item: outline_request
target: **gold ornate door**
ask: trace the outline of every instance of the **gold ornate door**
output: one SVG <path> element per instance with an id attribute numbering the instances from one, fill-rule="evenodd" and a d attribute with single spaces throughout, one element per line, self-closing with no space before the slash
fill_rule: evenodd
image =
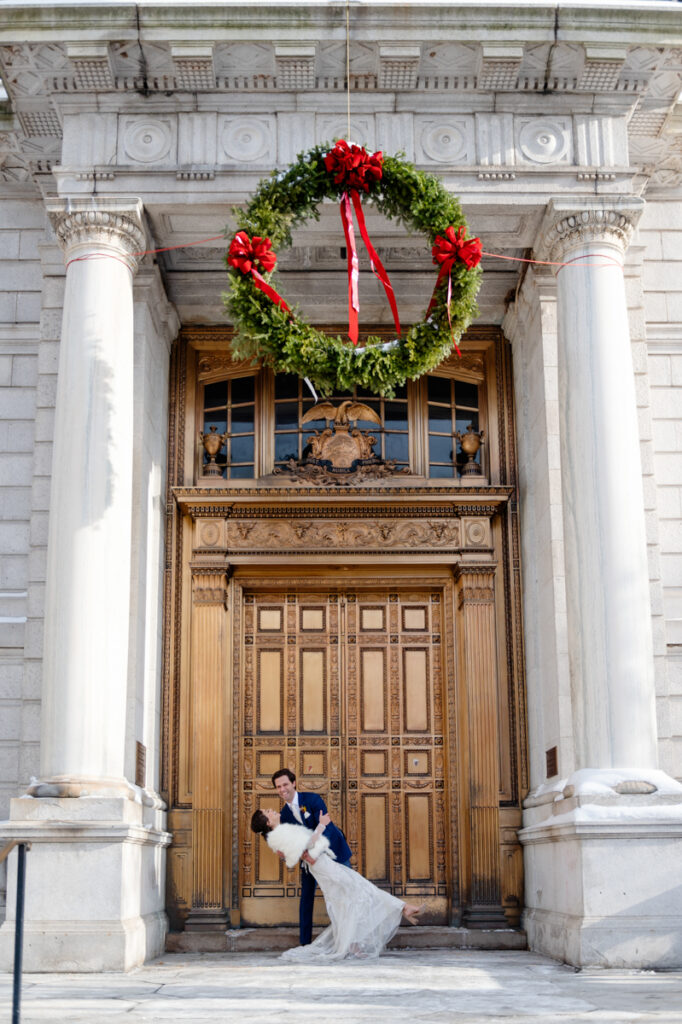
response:
<path id="1" fill-rule="evenodd" d="M 238 660 L 241 685 L 239 751 L 240 847 L 237 865 L 242 924 L 294 924 L 297 920 L 298 871 L 290 872 L 249 830 L 249 819 L 256 807 L 279 806 L 269 777 L 280 767 L 289 767 L 297 774 L 299 791 L 314 790 L 325 797 L 334 821 L 343 827 L 354 854 L 353 866 L 381 886 L 402 897 L 428 896 L 431 923 L 448 923 L 449 828 L 445 787 L 447 742 L 443 723 L 442 592 L 436 589 L 370 585 L 339 589 L 244 589 L 241 607 Z"/>

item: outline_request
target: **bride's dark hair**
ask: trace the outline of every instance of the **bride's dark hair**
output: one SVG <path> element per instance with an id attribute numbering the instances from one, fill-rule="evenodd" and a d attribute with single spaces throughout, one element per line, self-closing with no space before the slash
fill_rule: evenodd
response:
<path id="1" fill-rule="evenodd" d="M 260 834 L 264 836 L 272 830 L 269 824 L 266 816 L 262 810 L 256 810 L 252 816 L 251 821 L 251 830 L 255 833 Z"/>

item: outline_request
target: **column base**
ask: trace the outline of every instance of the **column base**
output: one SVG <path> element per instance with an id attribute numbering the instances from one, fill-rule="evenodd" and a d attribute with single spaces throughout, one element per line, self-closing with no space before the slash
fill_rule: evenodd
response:
<path id="1" fill-rule="evenodd" d="M 127 798 L 93 797 L 38 799 L 26 797 L 11 801 L 10 821 L 0 823 L 0 843 L 13 838 L 27 839 L 33 845 L 27 855 L 24 931 L 24 970 L 28 972 L 74 971 L 126 971 L 163 952 L 168 924 L 165 913 L 165 848 L 172 838 L 165 830 L 165 813 Z M 7 919 L 0 929 L 0 971 L 13 969 L 16 886 L 16 854 L 9 855 Z"/>
<path id="2" fill-rule="evenodd" d="M 524 826 L 518 836 L 524 848 L 526 904 L 523 920 L 530 948 L 577 966 L 669 969 L 682 967 L 682 859 L 679 854 L 682 835 L 682 786 L 660 772 L 578 772 L 555 787 L 531 794 L 524 812 Z"/>

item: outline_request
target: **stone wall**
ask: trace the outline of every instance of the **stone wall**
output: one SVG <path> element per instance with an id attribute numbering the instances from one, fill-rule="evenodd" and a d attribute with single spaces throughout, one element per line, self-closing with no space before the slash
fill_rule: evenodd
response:
<path id="1" fill-rule="evenodd" d="M 657 675 L 658 709 L 661 767 L 674 777 L 682 778 L 682 209 L 679 202 L 648 202 L 640 227 L 640 239 L 646 246 L 643 279 L 646 322 L 648 386 L 650 401 L 652 448 L 652 473 L 657 511 L 658 559 L 653 571 L 661 578 L 662 622 L 657 653 L 664 652 Z"/>
<path id="2" fill-rule="evenodd" d="M 41 273 L 38 246 L 44 237 L 44 217 L 40 202 L 11 199 L 0 202 L 0 819 L 8 816 L 10 799 L 35 768 L 37 735 L 37 694 L 26 687 L 24 664 L 31 567 L 29 556 L 32 528 L 35 416 L 38 402 Z M 0 919 L 4 914 L 4 864 L 0 876 Z"/>

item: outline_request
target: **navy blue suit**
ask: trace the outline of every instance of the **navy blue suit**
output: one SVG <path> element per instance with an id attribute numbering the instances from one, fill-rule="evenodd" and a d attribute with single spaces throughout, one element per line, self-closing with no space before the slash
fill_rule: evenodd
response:
<path id="1" fill-rule="evenodd" d="M 317 880 L 302 862 L 300 875 L 301 881 L 301 895 L 299 913 L 300 945 L 308 945 L 312 940 L 312 927 L 314 896 Z M 313 831 L 318 825 L 320 815 L 326 813 L 327 809 L 324 800 L 316 793 L 298 793 L 299 807 L 304 826 Z M 342 831 L 332 823 L 326 826 L 323 834 L 329 841 L 331 850 L 340 864 L 348 864 L 352 854 Z M 281 823 L 300 825 L 289 806 L 285 804 L 281 812 Z"/>

